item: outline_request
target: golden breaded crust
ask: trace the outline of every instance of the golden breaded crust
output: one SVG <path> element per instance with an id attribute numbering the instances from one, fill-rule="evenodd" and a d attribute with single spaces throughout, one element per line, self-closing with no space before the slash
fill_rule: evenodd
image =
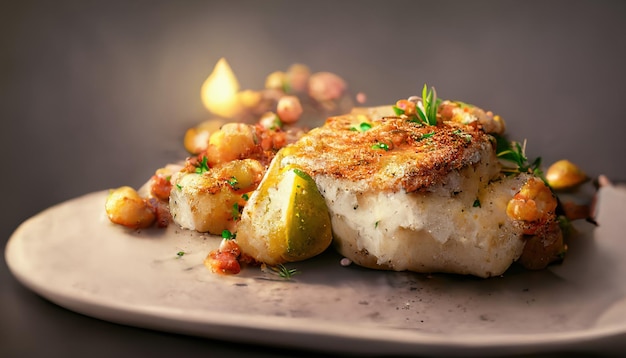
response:
<path id="1" fill-rule="evenodd" d="M 446 122 L 431 126 L 421 124 L 400 116 L 376 118 L 370 118 L 360 115 L 350 114 L 329 118 L 324 125 L 311 131 L 287 150 L 286 157 L 293 153 L 299 157 L 298 163 L 314 176 L 321 175 L 363 183 L 373 190 L 396 192 L 402 190 L 409 192 L 421 191 L 442 183 L 451 171 L 455 171 L 477 163 L 481 160 L 484 153 L 496 153 L 490 138 L 477 125 Z"/>

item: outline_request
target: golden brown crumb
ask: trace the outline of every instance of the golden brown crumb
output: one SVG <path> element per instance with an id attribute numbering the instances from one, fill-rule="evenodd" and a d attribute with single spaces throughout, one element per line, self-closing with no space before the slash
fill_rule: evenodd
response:
<path id="1" fill-rule="evenodd" d="M 356 115 L 329 117 L 324 126 L 313 130 L 302 140 L 297 143 L 291 150 L 298 153 L 307 170 L 314 175 L 321 174 L 354 182 L 364 181 L 372 188 L 384 191 L 398 191 L 402 189 L 408 192 L 419 191 L 441 183 L 450 172 L 461 169 L 476 163 L 481 159 L 477 153 L 491 147 L 490 138 L 475 124 L 466 125 L 448 122 L 440 123 L 435 126 L 422 125 L 411 121 L 405 117 L 389 117 L 363 121 L 364 117 Z"/>

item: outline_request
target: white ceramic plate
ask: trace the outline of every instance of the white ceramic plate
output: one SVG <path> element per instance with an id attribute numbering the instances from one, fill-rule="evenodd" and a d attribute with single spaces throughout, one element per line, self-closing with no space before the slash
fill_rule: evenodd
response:
<path id="1" fill-rule="evenodd" d="M 220 238 L 195 234 L 172 226 L 166 230 L 153 229 L 136 232 L 111 224 L 104 213 L 105 192 L 93 193 L 52 207 L 22 224 L 8 241 L 5 254 L 9 267 L 18 280 L 40 295 L 66 308 L 91 316 L 119 323 L 172 332 L 237 341 L 360 354 L 486 355 L 557 351 L 624 351 L 626 334 L 626 221 L 626 190 L 610 187 L 601 189 L 597 228 L 583 222 L 576 226 L 580 234 L 573 239 L 565 262 L 540 272 L 525 271 L 514 267 L 501 277 L 486 280 L 452 275 L 431 275 L 375 271 L 352 266 L 342 268 L 339 256 L 330 251 L 318 258 L 287 266 L 301 271 L 289 281 L 255 268 L 247 268 L 238 276 L 219 276 L 211 273 L 201 264 L 207 253 L 218 245 Z"/>

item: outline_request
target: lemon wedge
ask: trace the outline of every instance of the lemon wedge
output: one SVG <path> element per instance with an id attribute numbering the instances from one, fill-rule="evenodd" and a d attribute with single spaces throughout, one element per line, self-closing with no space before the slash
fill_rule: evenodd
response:
<path id="1" fill-rule="evenodd" d="M 327 205 L 314 180 L 302 169 L 293 165 L 281 166 L 282 155 L 280 151 L 273 160 L 265 177 L 244 208 L 237 230 L 236 240 L 243 253 L 251 256 L 258 261 L 271 265 L 305 260 L 321 253 L 327 249 L 332 240 L 331 222 Z"/>

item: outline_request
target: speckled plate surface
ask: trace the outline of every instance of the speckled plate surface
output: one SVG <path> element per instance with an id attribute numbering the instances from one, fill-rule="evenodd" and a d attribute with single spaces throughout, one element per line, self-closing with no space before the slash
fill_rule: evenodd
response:
<path id="1" fill-rule="evenodd" d="M 626 349 L 626 234 L 626 189 L 608 187 L 601 190 L 598 211 L 599 228 L 581 221 L 576 227 L 579 233 L 570 243 L 570 251 L 564 263 L 539 272 L 529 272 L 514 267 L 502 276 L 486 280 L 452 275 L 428 275 L 367 270 L 355 266 L 341 267 L 339 256 L 330 251 L 317 258 L 288 266 L 301 271 L 289 281 L 256 268 L 247 268 L 238 276 L 219 276 L 211 273 L 201 264 L 207 253 L 219 244 L 220 238 L 193 233 L 172 226 L 165 230 L 130 231 L 110 223 L 102 210 L 107 192 L 95 192 L 55 206 L 24 222 L 9 240 L 5 253 L 10 270 L 21 283 L 47 299 L 71 310 L 109 321 L 159 330 L 236 341 L 361 354 L 487 355 L 557 351 L 618 351 Z"/>

